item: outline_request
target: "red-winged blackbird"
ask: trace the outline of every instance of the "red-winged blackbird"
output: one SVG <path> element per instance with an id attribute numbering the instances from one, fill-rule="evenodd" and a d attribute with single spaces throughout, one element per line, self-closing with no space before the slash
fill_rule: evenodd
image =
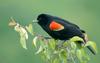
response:
<path id="1" fill-rule="evenodd" d="M 46 14 L 40 14 L 37 19 L 38 20 L 38 24 L 52 37 L 57 40 L 57 39 L 62 40 L 67 40 L 75 36 L 77 36 L 81 37 L 84 41 L 85 42 L 87 42 L 87 37 L 84 35 L 85 31 L 80 29 L 76 24 L 71 23 L 68 21 L 55 16 L 53 16 Z M 94 55 L 95 53 L 89 46 L 88 48 Z"/>

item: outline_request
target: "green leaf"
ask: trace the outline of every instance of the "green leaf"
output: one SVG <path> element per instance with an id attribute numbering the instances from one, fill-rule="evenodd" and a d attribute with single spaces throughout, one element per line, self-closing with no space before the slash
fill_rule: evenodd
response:
<path id="1" fill-rule="evenodd" d="M 83 58 L 83 61 L 87 62 L 89 59 L 90 61 L 90 59 L 88 55 L 84 49 L 83 47 L 81 50 Z"/>
<path id="2" fill-rule="evenodd" d="M 65 47 L 68 46 L 68 42 L 67 41 L 63 43 L 64 48 Z"/>
<path id="3" fill-rule="evenodd" d="M 16 27 L 15 25 L 15 29 L 20 35 L 20 42 L 23 48 L 26 49 L 27 49 L 26 44 L 26 40 L 28 39 L 28 35 L 26 30 L 17 23 Z"/>
<path id="4" fill-rule="evenodd" d="M 85 47 L 90 46 L 91 46 L 93 50 L 97 53 L 97 48 L 96 43 L 92 41 L 88 41 L 85 45 Z"/>
<path id="5" fill-rule="evenodd" d="M 33 35 L 33 29 L 32 24 L 29 24 L 29 26 L 26 26 L 27 31 L 31 34 Z"/>
<path id="6" fill-rule="evenodd" d="M 25 37 L 20 37 L 20 42 L 23 48 L 26 49 L 27 49 L 26 45 L 26 41 Z"/>
<path id="7" fill-rule="evenodd" d="M 21 36 L 26 38 L 24 39 L 28 39 L 28 34 L 26 30 L 22 27 L 20 27 L 20 33 L 19 31 L 20 35 Z"/>
<path id="8" fill-rule="evenodd" d="M 60 59 L 62 63 L 66 63 L 67 61 L 67 51 L 65 49 L 61 49 L 59 55 L 59 59 Z"/>
<path id="9" fill-rule="evenodd" d="M 24 29 L 26 28 L 24 28 L 17 23 L 17 24 L 14 29 L 15 29 L 15 31 L 19 32 L 20 36 L 22 36 L 26 38 L 24 39 L 28 39 L 28 34 L 26 30 Z"/>
<path id="10" fill-rule="evenodd" d="M 36 53 L 37 54 L 38 54 L 43 51 L 43 47 L 41 45 Z"/>
<path id="11" fill-rule="evenodd" d="M 82 61 L 82 54 L 81 50 L 77 50 L 77 54 L 76 52 L 78 58 L 80 61 L 81 63 Z"/>
<path id="12" fill-rule="evenodd" d="M 57 58 L 55 58 L 52 63 L 59 63 L 59 59 Z"/>
<path id="13" fill-rule="evenodd" d="M 17 24 L 15 20 L 11 17 L 10 19 L 9 26 L 12 27 L 16 26 L 16 24 Z"/>
<path id="14" fill-rule="evenodd" d="M 71 38 L 70 41 L 73 42 L 80 41 L 84 42 L 85 41 L 81 38 L 77 36 L 75 36 Z"/>
<path id="15" fill-rule="evenodd" d="M 76 43 L 75 42 L 71 42 L 71 46 L 73 50 L 74 48 L 74 51 L 77 47 Z"/>
<path id="16" fill-rule="evenodd" d="M 83 48 L 79 49 L 78 48 L 76 55 L 77 53 L 77 56 L 78 60 L 82 63 L 87 63 L 89 61 L 87 60 L 91 60 L 90 59 Z"/>
<path id="17" fill-rule="evenodd" d="M 36 45 L 38 37 L 37 35 L 33 40 L 33 42 L 32 42 L 35 47 L 37 47 L 37 43 Z"/>
<path id="18" fill-rule="evenodd" d="M 54 39 L 50 39 L 52 40 L 49 40 L 48 45 L 52 50 L 54 50 L 56 45 L 56 43 Z"/>

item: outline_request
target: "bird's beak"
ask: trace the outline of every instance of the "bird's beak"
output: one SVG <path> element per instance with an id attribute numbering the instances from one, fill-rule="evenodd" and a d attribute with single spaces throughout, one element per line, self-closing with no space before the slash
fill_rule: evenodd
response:
<path id="1" fill-rule="evenodd" d="M 33 20 L 33 23 L 37 23 L 39 21 L 37 20 Z"/>

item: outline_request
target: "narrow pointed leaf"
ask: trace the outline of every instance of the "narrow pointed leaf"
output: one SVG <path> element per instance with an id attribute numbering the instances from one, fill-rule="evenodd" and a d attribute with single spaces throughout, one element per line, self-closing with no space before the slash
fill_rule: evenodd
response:
<path id="1" fill-rule="evenodd" d="M 29 26 L 26 26 L 27 31 L 31 34 L 33 35 L 33 29 L 32 24 L 29 24 Z"/>
<path id="2" fill-rule="evenodd" d="M 28 39 L 28 34 L 26 30 L 22 27 L 20 27 L 20 31 L 21 35 L 25 37 L 25 39 Z"/>
<path id="3" fill-rule="evenodd" d="M 36 44 L 38 37 L 36 36 L 33 40 L 33 44 L 36 48 L 37 46 L 37 44 Z"/>
<path id="4" fill-rule="evenodd" d="M 43 47 L 41 45 L 36 53 L 37 54 L 38 54 L 43 51 Z"/>
<path id="5" fill-rule="evenodd" d="M 23 48 L 26 49 L 27 49 L 26 44 L 26 40 L 28 39 L 28 35 L 26 30 L 17 23 L 16 27 L 15 25 L 15 30 L 19 33 L 20 37 L 20 42 Z"/>
<path id="6" fill-rule="evenodd" d="M 26 41 L 25 37 L 20 37 L 20 42 L 23 48 L 26 49 L 27 49 L 26 45 Z"/>
<path id="7" fill-rule="evenodd" d="M 72 42 L 81 41 L 83 42 L 83 39 L 77 36 L 75 36 L 69 40 Z"/>
<path id="8" fill-rule="evenodd" d="M 15 20 L 14 20 L 11 16 L 10 21 L 8 25 L 12 27 L 16 26 L 16 24 L 17 24 Z"/>
<path id="9" fill-rule="evenodd" d="M 81 63 L 82 61 L 82 54 L 81 50 L 77 50 L 77 56 L 80 61 Z"/>

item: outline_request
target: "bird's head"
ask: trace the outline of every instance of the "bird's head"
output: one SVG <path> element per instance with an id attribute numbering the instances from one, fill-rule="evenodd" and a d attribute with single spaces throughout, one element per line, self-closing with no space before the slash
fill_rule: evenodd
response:
<path id="1" fill-rule="evenodd" d="M 50 15 L 44 14 L 40 14 L 37 19 L 38 20 L 38 24 L 43 25 L 49 24 L 48 23 L 50 20 Z"/>

